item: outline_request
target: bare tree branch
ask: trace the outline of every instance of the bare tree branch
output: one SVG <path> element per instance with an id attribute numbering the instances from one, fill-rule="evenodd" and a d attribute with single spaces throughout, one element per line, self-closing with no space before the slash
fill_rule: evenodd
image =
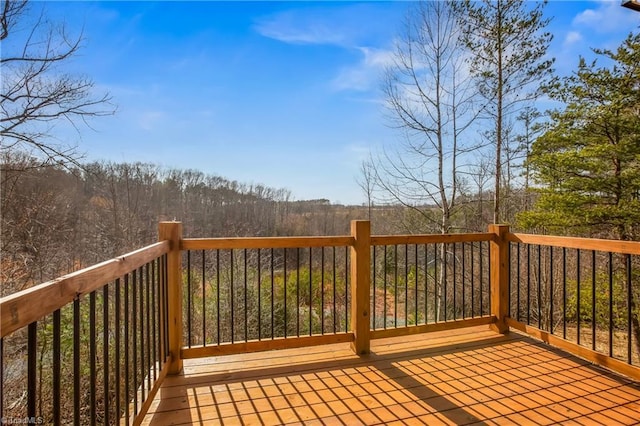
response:
<path id="1" fill-rule="evenodd" d="M 473 144 L 463 141 L 463 136 L 472 126 L 479 114 L 481 107 L 476 103 L 477 94 L 465 64 L 465 50 L 459 41 L 461 28 L 454 8 L 450 2 L 420 2 L 411 9 L 408 15 L 404 33 L 398 38 L 393 65 L 387 69 L 383 87 L 392 124 L 404 132 L 405 137 L 394 152 L 384 152 L 375 167 L 376 185 L 392 200 L 420 213 L 431 228 L 444 233 L 451 229 L 451 220 L 457 206 L 457 198 L 460 192 L 458 174 L 463 167 L 459 156 L 476 148 Z"/>
<path id="2" fill-rule="evenodd" d="M 107 93 L 100 95 L 94 93 L 94 82 L 88 77 L 59 72 L 59 66 L 79 52 L 83 38 L 81 33 L 77 38 L 69 38 L 63 26 L 55 28 L 44 19 L 44 10 L 25 33 L 17 29 L 16 22 L 29 22 L 29 2 L 4 0 L 0 20 L 0 40 L 4 41 L 0 58 L 3 74 L 0 96 L 0 152 L 22 150 L 43 159 L 45 164 L 77 165 L 81 156 L 76 147 L 62 144 L 56 140 L 54 130 L 57 123 L 64 121 L 70 123 L 78 132 L 82 124 L 87 125 L 90 118 L 114 114 L 115 109 L 111 103 L 111 96 Z"/>

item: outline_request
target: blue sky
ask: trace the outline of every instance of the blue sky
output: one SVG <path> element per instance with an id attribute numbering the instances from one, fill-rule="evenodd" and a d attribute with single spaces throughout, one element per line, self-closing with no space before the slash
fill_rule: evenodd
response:
<path id="1" fill-rule="evenodd" d="M 63 19 L 72 35 L 83 31 L 85 42 L 81 53 L 64 70 L 89 76 L 95 81 L 97 91 L 109 91 L 118 109 L 116 115 L 91 121 L 92 129 L 80 127 L 78 132 L 60 125 L 58 137 L 78 145 L 88 160 L 143 161 L 184 169 L 196 169 L 232 180 L 289 189 L 295 199 L 329 198 L 333 203 L 360 204 L 366 200 L 356 181 L 362 161 L 382 147 L 392 145 L 401 135 L 387 125 L 379 78 L 391 55 L 392 46 L 409 2 L 378 2 L 356 3 L 335 1 L 326 2 L 39 2 L 53 20 Z M 624 8 L 617 1 L 550 1 L 545 13 L 554 18 L 549 28 L 555 37 L 549 54 L 556 57 L 556 70 L 566 75 L 577 63 L 580 54 L 590 57 L 590 47 L 613 48 L 640 24 L 640 14 Z"/>

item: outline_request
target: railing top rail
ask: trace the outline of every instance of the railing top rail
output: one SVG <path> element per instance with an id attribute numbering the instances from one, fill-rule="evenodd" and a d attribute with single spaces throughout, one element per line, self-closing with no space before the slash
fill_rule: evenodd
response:
<path id="1" fill-rule="evenodd" d="M 445 243 L 479 242 L 486 241 L 491 241 L 495 238 L 495 234 L 491 233 L 463 233 L 459 234 L 432 234 L 410 235 L 383 235 L 371 236 L 371 245 L 383 245 L 406 244 L 422 244 Z"/>
<path id="2" fill-rule="evenodd" d="M 169 241 L 162 241 L 118 257 L 63 276 L 10 295 L 0 299 L 0 337 L 4 337 L 21 328 L 63 307 L 75 299 L 102 287 L 107 283 L 116 279 L 169 252 L 170 246 Z"/>
<path id="3" fill-rule="evenodd" d="M 304 236 L 302 237 L 248 237 L 226 238 L 186 238 L 181 241 L 181 250 L 233 249 L 259 249 L 282 248 L 324 247 L 331 246 L 352 246 L 354 243 L 354 238 L 350 236 Z"/>
<path id="4" fill-rule="evenodd" d="M 574 237 L 552 236 L 527 234 L 513 233 L 508 233 L 507 238 L 508 242 L 559 247 L 577 249 L 591 250 L 636 255 L 640 255 L 640 242 L 600 239 Z"/>

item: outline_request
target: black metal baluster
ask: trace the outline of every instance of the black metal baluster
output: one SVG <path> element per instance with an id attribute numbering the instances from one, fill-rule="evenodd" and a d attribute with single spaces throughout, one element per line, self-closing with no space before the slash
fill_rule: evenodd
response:
<path id="1" fill-rule="evenodd" d="M 383 271 L 384 277 L 383 308 L 383 313 L 384 329 L 388 328 L 387 327 L 387 271 L 387 244 L 384 247 L 384 252 Z"/>
<path id="2" fill-rule="evenodd" d="M 576 272 L 577 276 L 576 281 L 576 285 L 577 289 L 576 294 L 576 304 L 577 326 L 577 344 L 580 345 L 581 337 L 580 328 L 581 330 L 581 315 L 580 311 L 581 303 L 581 287 L 580 264 L 580 249 L 577 249 Z"/>
<path id="3" fill-rule="evenodd" d="M 104 424 L 109 424 L 109 368 L 109 290 L 109 285 L 108 283 L 103 286 L 103 364 L 103 400 L 104 413 L 103 418 Z"/>
<path id="4" fill-rule="evenodd" d="M 247 308 L 248 304 L 247 293 L 248 288 L 247 277 L 248 268 L 247 261 L 247 249 L 245 248 L 243 252 L 244 262 L 243 268 L 244 267 L 243 273 L 244 277 L 244 339 L 246 343 L 249 339 L 248 338 L 248 312 Z"/>
<path id="5" fill-rule="evenodd" d="M 592 310 L 591 314 L 592 318 L 591 317 L 592 325 L 592 350 L 596 350 L 596 254 L 595 250 L 592 250 L 592 260 L 591 264 L 592 268 Z"/>
<path id="6" fill-rule="evenodd" d="M 300 338 L 300 248 L 296 248 L 296 336 Z"/>
<path id="7" fill-rule="evenodd" d="M 80 398 L 81 394 L 81 388 L 80 353 L 80 302 L 79 297 L 75 297 L 73 304 L 73 390 L 74 408 L 73 406 L 74 414 L 74 425 L 80 425 L 81 420 L 80 415 L 81 402 Z"/>
<path id="8" fill-rule="evenodd" d="M 424 283 L 424 289 L 425 293 L 424 298 L 424 323 L 427 324 L 428 322 L 428 275 L 429 277 L 428 270 L 428 247 L 426 243 L 424 245 L 424 262 L 425 266 Z"/>
<path id="9" fill-rule="evenodd" d="M 157 380 L 158 376 L 157 368 L 160 357 L 158 352 L 159 348 L 159 344 L 158 340 L 159 336 L 157 326 L 160 320 L 159 310 L 157 304 L 159 293 L 158 285 L 159 281 L 159 274 L 156 275 L 158 264 L 157 259 L 152 261 L 152 300 L 151 304 L 152 308 L 152 316 L 153 320 L 152 325 L 153 331 L 153 352 L 154 356 L 153 361 L 153 378 L 154 382 Z"/>
<path id="10" fill-rule="evenodd" d="M 4 417 L 4 344 L 4 340 L 0 336 L 0 419 Z"/>
<path id="11" fill-rule="evenodd" d="M 309 306 L 308 304 L 309 310 L 309 334 L 311 337 L 312 333 L 312 249 L 313 248 L 309 247 L 309 264 L 308 268 L 309 272 Z"/>
<path id="12" fill-rule="evenodd" d="M 414 287 L 414 302 L 415 322 L 414 320 L 415 325 L 418 325 L 418 320 L 419 316 L 418 309 L 418 289 L 419 275 L 418 270 L 419 272 L 418 264 L 419 260 L 418 259 L 418 245 L 416 244 L 414 245 L 415 257 L 415 261 L 414 268 L 415 266 Z"/>
<path id="13" fill-rule="evenodd" d="M 0 419 L 4 417 L 4 344 L 4 340 L 0 336 Z M 55 403 L 55 398 L 54 401 Z"/>
<path id="14" fill-rule="evenodd" d="M 507 271 L 508 276 L 507 279 L 507 283 L 508 289 L 507 287 L 508 311 L 508 316 L 512 319 L 512 298 L 511 294 L 512 286 L 512 243 L 509 242 L 507 245 L 508 249 L 508 259 L 507 266 L 508 264 Z M 464 249 L 464 242 L 463 247 Z M 464 261 L 464 256 L 463 259 Z M 464 314 L 463 317 L 464 319 Z"/>
<path id="15" fill-rule="evenodd" d="M 283 248 L 283 273 L 284 277 L 283 282 L 283 299 L 284 329 L 284 337 L 286 338 L 288 334 L 287 307 L 287 248 Z"/>
<path id="16" fill-rule="evenodd" d="M 274 339 L 275 319 L 274 315 L 275 305 L 275 287 L 274 283 L 275 279 L 274 272 L 274 250 L 272 247 L 270 251 L 271 258 L 270 264 L 271 286 L 271 339 Z"/>
<path id="17" fill-rule="evenodd" d="M 465 319 L 466 309 L 465 289 L 466 275 L 466 256 L 465 249 L 466 243 L 463 242 L 462 245 L 462 255 L 461 253 L 462 259 L 462 286 L 461 284 L 462 290 L 462 302 L 461 300 L 462 306 L 462 319 Z"/>
<path id="18" fill-rule="evenodd" d="M 613 358 L 613 253 L 609 251 L 608 256 L 608 273 L 609 285 L 608 289 L 609 295 L 609 321 L 608 325 L 609 329 L 609 356 Z"/>
<path id="19" fill-rule="evenodd" d="M 480 308 L 480 316 L 483 316 L 484 312 L 483 307 L 483 297 L 484 277 L 483 268 L 484 264 L 483 255 L 483 244 L 481 241 L 479 244 L 479 274 L 480 284 L 479 288 Z"/>
<path id="20" fill-rule="evenodd" d="M 114 329 L 114 352 L 115 360 L 114 358 L 115 398 L 115 418 L 120 418 L 120 332 L 121 334 L 120 323 L 121 310 L 120 301 L 120 290 L 121 280 L 119 278 L 115 280 L 115 303 L 114 310 L 115 308 Z"/>
<path id="21" fill-rule="evenodd" d="M 521 247 L 520 243 L 516 243 L 517 245 L 517 255 L 516 253 L 517 261 L 516 277 L 517 283 L 517 292 L 516 296 L 517 302 L 516 300 L 517 308 L 516 306 L 517 311 L 516 315 L 517 317 L 517 321 L 520 322 L 521 318 L 521 302 L 520 298 L 521 288 Z"/>
<path id="22" fill-rule="evenodd" d="M 28 325 L 27 360 L 27 417 L 32 418 L 36 417 L 36 397 L 38 393 L 37 386 L 37 322 L 34 321 Z"/>
<path id="23" fill-rule="evenodd" d="M 434 246 L 434 322 L 437 323 L 439 315 L 439 300 L 441 296 L 438 290 L 438 280 L 439 282 L 438 275 L 438 246 L 437 242 Z"/>
<path id="24" fill-rule="evenodd" d="M 150 312 L 150 281 L 149 262 L 144 266 L 145 276 L 145 292 L 146 296 L 145 301 L 146 330 L 146 367 L 143 371 L 147 378 L 147 394 L 148 396 L 151 389 L 151 374 L 150 376 L 151 368 L 151 332 L 150 319 L 151 321 Z"/>
<path id="25" fill-rule="evenodd" d="M 192 301 L 191 278 L 191 252 L 189 249 L 187 252 L 187 327 L 188 339 L 187 343 L 189 348 L 191 348 L 192 342 L 192 333 L 191 335 L 192 325 L 191 323 L 192 319 Z"/>
<path id="26" fill-rule="evenodd" d="M 530 295 L 531 268 L 531 260 L 530 251 L 531 245 L 527 243 L 527 257 L 526 261 L 527 267 L 527 278 L 526 287 L 527 309 L 526 308 L 527 315 L 527 325 L 530 325 L 531 310 Z"/>
<path id="27" fill-rule="evenodd" d="M 332 265 L 333 273 L 332 282 L 333 286 L 332 290 L 333 294 L 332 293 L 333 307 L 333 333 L 335 334 L 337 331 L 337 325 L 336 318 L 337 320 L 336 297 L 336 248 L 334 245 L 332 248 Z"/>
<path id="28" fill-rule="evenodd" d="M 490 260 L 490 247 L 488 241 L 487 243 L 487 251 L 488 255 L 487 260 L 488 260 L 487 269 L 487 281 L 486 279 L 487 285 L 487 292 L 486 292 L 488 300 L 488 308 L 487 310 L 488 314 L 491 314 L 491 305 L 492 307 L 491 300 L 491 270 L 492 266 Z"/>
<path id="29" fill-rule="evenodd" d="M 321 334 L 324 334 L 324 301 L 325 295 L 324 286 L 325 252 L 324 247 L 320 247 L 321 253 L 321 278 L 320 282 L 321 292 L 320 320 L 321 324 Z"/>
<path id="30" fill-rule="evenodd" d="M 129 314 L 130 310 L 129 297 L 129 274 L 124 275 L 124 351 L 124 365 L 125 369 L 124 373 L 125 377 L 124 379 L 125 389 L 124 396 L 125 394 L 125 409 L 124 413 L 125 419 L 125 425 L 129 426 L 129 401 L 131 400 L 130 396 L 129 379 L 129 341 L 130 337 L 129 330 Z"/>
<path id="31" fill-rule="evenodd" d="M 164 360 L 169 356 L 169 326 L 168 309 L 169 305 L 168 294 L 168 255 L 166 254 L 162 256 L 163 262 L 163 273 L 164 277 L 163 281 L 164 293 L 164 306 L 165 318 L 163 322 L 165 330 L 164 337 L 165 335 L 165 341 L 164 348 L 165 346 Z"/>
<path id="32" fill-rule="evenodd" d="M 549 319 L 549 330 L 552 335 L 554 332 L 554 285 L 554 266 L 553 268 L 554 261 L 553 250 L 553 246 L 549 246 L 549 274 L 550 278 L 549 279 L 550 285 L 549 292 L 550 290 L 549 298 L 550 302 Z"/>
<path id="33" fill-rule="evenodd" d="M 230 307 L 231 329 L 231 343 L 233 344 L 235 341 L 234 324 L 235 326 L 235 318 L 234 311 L 235 313 L 234 298 L 234 253 L 233 249 L 230 249 L 230 281 L 229 285 L 230 291 Z"/>
<path id="34" fill-rule="evenodd" d="M 220 293 L 221 288 L 220 275 L 220 251 L 218 248 L 216 251 L 216 328 L 217 344 L 220 345 L 221 343 L 221 330 Z M 260 320 L 260 304 L 258 304 L 258 320 Z M 258 264 L 258 278 L 260 276 L 259 262 Z M 258 253 L 258 263 L 259 261 L 259 251 Z"/>
<path id="35" fill-rule="evenodd" d="M 474 255 L 475 251 L 474 249 L 476 244 L 472 241 L 471 246 L 470 260 L 471 264 L 471 318 L 475 318 L 475 305 L 476 307 L 475 298 L 475 262 Z"/>
<path id="36" fill-rule="evenodd" d="M 394 327 L 397 327 L 397 318 L 398 298 L 398 246 L 394 244 Z"/>
<path id="37" fill-rule="evenodd" d="M 95 291 L 90 293 L 89 298 L 89 362 L 90 366 L 89 375 L 90 411 L 90 424 L 96 424 L 96 393 L 97 389 L 96 382 L 96 316 L 96 294 Z"/>
<path id="38" fill-rule="evenodd" d="M 137 271 L 133 271 L 132 274 L 132 322 L 132 354 L 133 358 L 132 362 L 133 388 L 132 390 L 133 394 L 133 416 L 135 417 L 138 412 L 138 370 L 137 365 L 138 357 L 137 344 L 139 331 L 137 325 L 138 317 L 137 313 L 138 309 L 137 296 L 137 286 L 138 276 Z M 168 344 L 166 347 L 168 352 Z"/>
<path id="39" fill-rule="evenodd" d="M 144 286 L 144 276 L 143 269 L 141 266 L 138 271 L 139 275 L 139 307 L 140 339 L 140 368 L 139 372 L 140 376 L 141 400 L 141 404 L 146 399 L 145 386 L 145 346 L 145 310 L 144 301 L 145 297 Z"/>
<path id="40" fill-rule="evenodd" d="M 541 307 L 542 300 L 541 295 L 541 282 L 542 278 L 541 275 L 542 269 L 541 262 L 542 264 L 541 251 L 541 245 L 538 245 L 537 273 L 537 309 L 538 325 L 538 329 L 541 329 L 542 322 Z"/>
<path id="41" fill-rule="evenodd" d="M 453 295 L 453 319 L 456 320 L 457 318 L 457 299 L 456 295 L 457 291 L 456 287 L 457 279 L 457 270 L 456 265 L 457 261 L 456 256 L 456 244 L 455 241 L 452 245 L 452 257 L 453 263 L 452 267 Z"/>
<path id="42" fill-rule="evenodd" d="M 567 293 L 566 289 L 567 279 L 567 274 L 566 249 L 564 246 L 562 249 L 563 256 L 562 257 L 563 270 L 562 275 L 563 279 L 562 283 L 563 287 L 563 339 L 566 339 L 566 330 L 567 298 Z"/>
<path id="43" fill-rule="evenodd" d="M 207 345 L 206 330 L 206 254 L 205 250 L 202 250 L 202 345 L 205 346 Z M 154 333 L 155 335 L 155 328 Z"/>
<path id="44" fill-rule="evenodd" d="M 350 274 L 349 273 L 350 269 L 349 266 L 349 247 L 345 245 L 345 269 L 344 267 L 345 275 L 345 332 L 349 332 L 349 285 L 350 283 L 349 278 Z"/>
<path id="45" fill-rule="evenodd" d="M 632 365 L 632 268 L 631 255 L 627 253 L 626 257 L 627 299 L 627 363 Z"/>
<path id="46" fill-rule="evenodd" d="M 448 282 L 449 278 L 447 272 L 448 272 L 447 261 L 448 247 L 447 243 L 443 243 L 443 255 L 441 259 L 441 265 L 443 276 L 443 296 L 444 306 L 443 310 L 445 323 L 448 319 L 448 314 L 447 310 L 448 304 L 447 305 L 448 287 Z"/>
<path id="47" fill-rule="evenodd" d="M 52 385 L 53 421 L 54 425 L 59 425 L 61 422 L 61 361 L 61 313 L 59 309 L 53 312 L 53 368 Z M 2 395 L 2 371 L 3 367 L 2 356 L 2 341 L 0 338 L 0 419 L 3 418 L 2 411 L 3 400 Z"/>
<path id="48" fill-rule="evenodd" d="M 258 273 L 257 280 L 257 293 L 258 315 L 258 340 L 261 340 L 262 336 L 262 329 L 261 331 L 262 323 L 261 318 L 262 314 L 261 307 L 262 302 L 261 299 L 261 278 L 262 274 L 261 267 L 261 249 L 257 248 L 257 275 Z"/>
<path id="49" fill-rule="evenodd" d="M 405 275 L 404 279 L 405 285 L 404 306 L 405 308 L 404 317 L 404 326 L 407 327 L 408 325 L 408 245 L 406 244 L 404 246 L 405 250 L 404 251 Z"/>

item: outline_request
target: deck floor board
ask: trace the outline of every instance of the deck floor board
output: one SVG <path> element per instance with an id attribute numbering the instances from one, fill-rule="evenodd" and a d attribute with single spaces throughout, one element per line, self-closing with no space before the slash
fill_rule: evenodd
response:
<path id="1" fill-rule="evenodd" d="M 514 332 L 502 336 L 491 331 L 486 326 L 371 341 L 371 354 L 361 357 L 353 355 L 346 343 L 313 347 L 185 360 L 183 374 L 166 378 L 142 424 L 146 425 L 197 424 L 261 425 L 296 424 L 312 425 L 343 424 L 349 425 L 406 424 L 452 425 L 493 424 L 525 425 L 534 424 L 640 424 L 640 384 L 595 366 L 586 361 Z"/>

